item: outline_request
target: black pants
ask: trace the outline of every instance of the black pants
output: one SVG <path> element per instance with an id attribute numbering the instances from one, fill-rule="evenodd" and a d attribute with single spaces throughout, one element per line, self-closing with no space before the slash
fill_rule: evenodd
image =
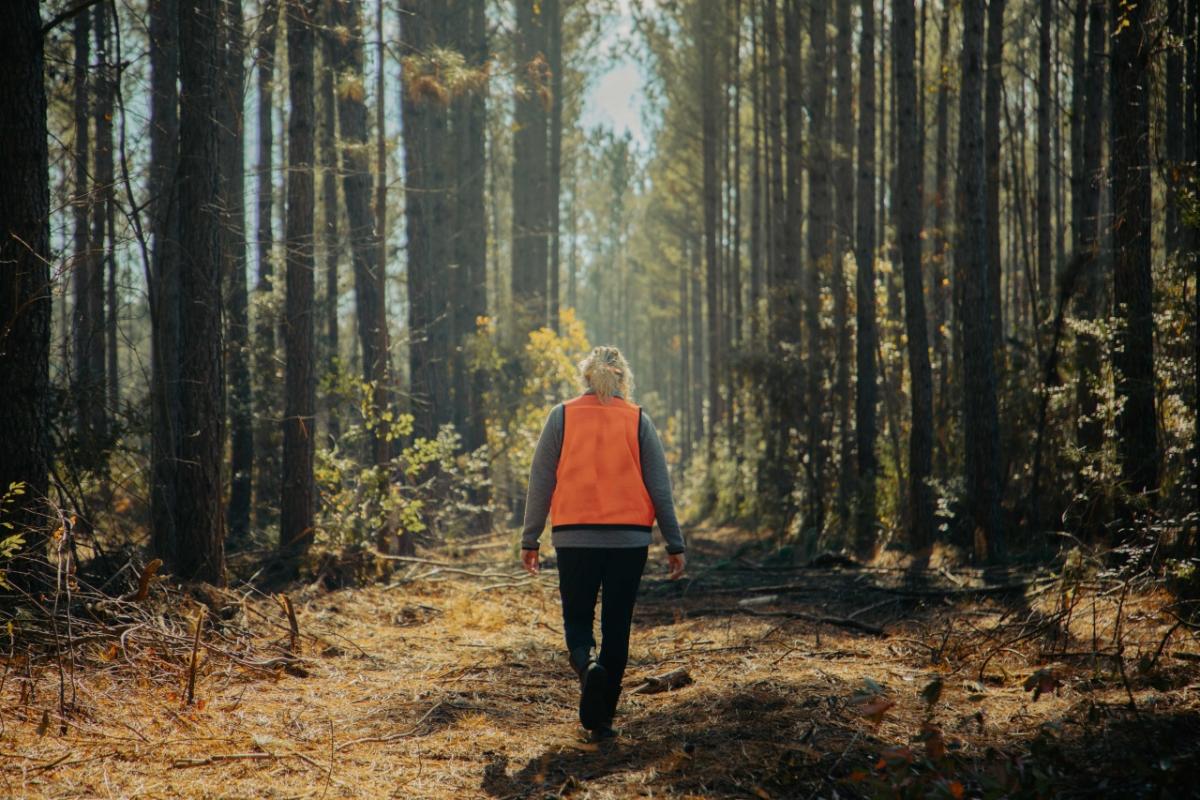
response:
<path id="1" fill-rule="evenodd" d="M 593 623 L 598 592 L 602 589 L 601 618 L 602 641 L 597 660 L 606 670 L 614 707 L 628 659 L 630 630 L 635 600 L 648 552 L 648 546 L 614 548 L 592 547 L 556 547 L 566 644 L 569 653 L 577 648 L 594 646 Z"/>

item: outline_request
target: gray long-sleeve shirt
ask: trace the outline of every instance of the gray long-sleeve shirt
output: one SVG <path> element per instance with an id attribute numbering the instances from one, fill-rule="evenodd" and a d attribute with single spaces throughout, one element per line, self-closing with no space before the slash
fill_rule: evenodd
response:
<path id="1" fill-rule="evenodd" d="M 548 515 L 554 491 L 563 433 L 564 407 L 560 403 L 551 410 L 538 441 L 531 466 L 522 536 L 522 549 L 536 549 Z M 674 508 L 670 478 L 662 445 L 657 433 L 648 416 L 642 410 L 639 434 L 639 449 L 642 478 L 654 507 L 657 523 L 669 553 L 683 553 L 686 547 Z M 649 546 L 652 534 L 646 530 L 605 528 L 601 529 L 576 529 L 552 531 L 552 546 L 557 547 L 632 547 Z"/>

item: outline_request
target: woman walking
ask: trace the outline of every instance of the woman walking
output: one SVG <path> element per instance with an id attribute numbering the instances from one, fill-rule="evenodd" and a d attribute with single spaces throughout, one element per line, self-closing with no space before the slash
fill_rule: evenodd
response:
<path id="1" fill-rule="evenodd" d="M 681 578 L 685 567 L 685 543 L 675 515 L 669 476 L 661 442 L 647 415 L 630 401 L 633 379 L 628 363 L 616 347 L 600 346 L 579 364 L 582 395 L 553 407 L 541 433 L 531 467 L 522 539 L 522 557 L 525 568 L 534 575 L 539 571 L 539 539 L 549 513 L 558 565 L 564 629 L 569 661 L 580 680 L 579 718 L 593 740 L 609 739 L 618 735 L 612 726 L 628 656 L 630 628 L 637 591 L 648 553 L 653 523 L 656 519 L 667 547 L 670 580 Z M 594 656 L 593 623 L 597 594 L 601 593 L 601 647 Z"/>

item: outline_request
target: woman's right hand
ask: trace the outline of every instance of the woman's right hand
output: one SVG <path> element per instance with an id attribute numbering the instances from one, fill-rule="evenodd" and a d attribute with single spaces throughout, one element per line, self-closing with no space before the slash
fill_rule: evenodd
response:
<path id="1" fill-rule="evenodd" d="M 522 556 L 523 567 L 532 575 L 537 575 L 540 569 L 539 558 L 539 550 L 533 549 L 523 549 Z"/>
<path id="2" fill-rule="evenodd" d="M 669 569 L 668 580 L 676 580 L 683 576 L 686 565 L 686 556 L 682 553 L 668 554 L 668 561 Z"/>

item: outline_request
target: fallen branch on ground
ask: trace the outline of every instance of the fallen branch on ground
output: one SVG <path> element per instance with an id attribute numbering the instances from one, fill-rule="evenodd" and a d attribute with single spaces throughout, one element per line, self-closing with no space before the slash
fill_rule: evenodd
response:
<path id="1" fill-rule="evenodd" d="M 685 668 L 679 668 L 659 676 L 652 676 L 632 691 L 638 694 L 655 694 L 689 685 L 695 681 L 693 679 Z"/>
<path id="2" fill-rule="evenodd" d="M 798 619 L 816 623 L 851 629 L 879 637 L 886 637 L 887 633 L 882 628 L 858 621 L 853 619 L 827 616 L 821 616 L 798 611 L 760 611 L 746 607 L 735 607 L 733 608 L 714 608 L 696 609 L 686 612 L 690 616 L 710 616 L 724 614 L 748 614 L 753 616 L 770 617 L 784 617 Z"/>

